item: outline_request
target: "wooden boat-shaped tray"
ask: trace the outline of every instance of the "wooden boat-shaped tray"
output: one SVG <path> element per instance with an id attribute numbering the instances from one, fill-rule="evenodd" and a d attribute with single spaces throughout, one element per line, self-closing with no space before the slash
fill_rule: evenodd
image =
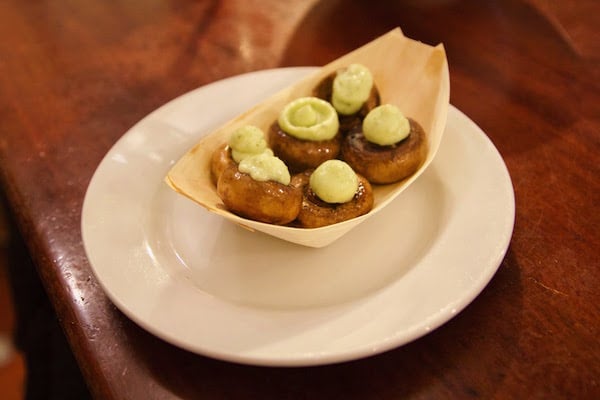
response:
<path id="1" fill-rule="evenodd" d="M 284 89 L 205 136 L 192 148 L 180 158 L 165 177 L 165 182 L 177 192 L 191 199 L 208 210 L 253 231 L 259 231 L 287 241 L 310 247 L 323 247 L 333 242 L 371 216 L 380 211 L 421 175 L 433 159 L 438 149 L 445 127 L 449 103 L 449 77 L 447 60 L 443 45 L 430 46 L 406 37 L 397 28 L 318 69 L 315 73 Z M 320 80 L 331 73 L 352 63 L 361 63 L 370 69 L 381 96 L 381 102 L 394 104 L 407 116 L 419 122 L 427 133 L 428 151 L 426 160 L 414 175 L 398 183 L 386 185 L 374 185 L 374 207 L 369 213 L 353 219 L 324 227 L 309 229 L 268 224 L 243 218 L 226 210 L 210 179 L 210 159 L 214 150 L 227 141 L 232 132 L 239 127 L 250 124 L 260 127 L 266 132 L 286 104 L 296 98 L 309 95 Z"/>

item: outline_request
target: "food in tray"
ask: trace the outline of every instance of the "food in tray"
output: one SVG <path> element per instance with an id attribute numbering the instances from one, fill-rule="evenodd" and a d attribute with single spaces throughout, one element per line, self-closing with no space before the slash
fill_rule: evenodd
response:
<path id="1" fill-rule="evenodd" d="M 299 189 L 290 185 L 291 177 L 287 167 L 268 147 L 262 130 L 256 126 L 246 125 L 233 132 L 227 144 L 222 145 L 216 150 L 211 158 L 211 178 L 217 189 L 217 193 L 227 208 L 238 215 L 262 222 L 277 224 L 285 224 L 294 220 L 300 211 L 302 195 Z"/>
<path id="2" fill-rule="evenodd" d="M 224 170 L 229 166 L 237 164 L 245 158 L 254 155 L 259 154 L 265 151 L 270 151 L 267 144 L 264 133 L 260 128 L 252 125 L 246 125 L 233 132 L 227 143 L 223 144 L 212 154 L 210 166 L 211 178 L 212 182 L 216 185 L 219 177 Z"/>
<path id="3" fill-rule="evenodd" d="M 340 125 L 340 130 L 345 133 L 352 128 L 360 125 L 362 121 L 369 111 L 380 104 L 380 95 L 370 70 L 365 65 L 354 63 L 323 78 L 313 90 L 313 95 L 326 101 L 330 102 L 338 114 Z"/>
<path id="4" fill-rule="evenodd" d="M 290 185 L 290 175 L 284 163 L 279 159 L 268 152 L 264 152 L 243 159 L 239 164 L 230 165 L 221 172 L 217 184 L 217 192 L 227 209 L 238 215 L 258 221 L 274 224 L 285 224 L 295 220 L 301 208 L 302 193 L 297 187 Z"/>
<path id="5" fill-rule="evenodd" d="M 382 210 L 418 177 L 432 161 L 441 143 L 449 104 L 449 80 L 446 56 L 443 45 L 431 46 L 405 37 L 399 29 L 394 29 L 369 43 L 333 61 L 269 96 L 201 138 L 196 144 L 188 149 L 175 163 L 165 178 L 165 182 L 175 191 L 189 198 L 210 211 L 252 231 L 260 231 L 287 241 L 311 247 L 327 246 L 376 213 Z M 359 163 L 353 162 L 351 155 L 343 156 L 342 149 L 356 131 L 362 131 L 363 121 L 372 109 L 384 104 L 393 104 L 409 117 L 414 132 L 419 132 L 416 121 L 426 134 L 425 158 L 412 175 L 389 184 L 378 184 L 380 178 L 370 175 L 373 203 L 371 211 L 357 217 L 312 229 L 301 227 L 298 216 L 291 222 L 281 224 L 261 222 L 240 212 L 236 213 L 219 195 L 217 178 L 238 164 L 233 158 L 228 141 L 234 131 L 246 125 L 258 127 L 267 134 L 266 142 L 276 156 L 286 165 L 291 176 L 290 186 L 294 186 L 298 175 L 309 173 L 329 159 L 343 160 L 360 176 L 368 180 L 367 173 L 361 172 Z M 339 135 L 340 141 L 336 138 L 333 149 L 324 151 L 334 154 L 309 165 L 294 165 L 282 151 L 273 147 L 271 127 L 278 121 L 281 113 L 290 103 L 302 98 L 319 98 L 333 108 L 339 125 L 338 132 L 332 138 L 313 141 L 320 144 Z M 350 103 L 345 109 L 343 90 L 333 98 L 334 80 L 339 77 L 341 83 L 364 79 L 368 84 L 356 83 L 362 94 L 349 102 L 361 102 L 372 78 L 369 97 L 354 114 Z M 311 107 L 301 109 L 293 118 L 296 124 L 311 124 L 316 110 Z M 387 148 L 401 147 L 420 135 L 412 134 L 395 144 L 374 144 L 370 142 L 364 147 Z M 307 154 L 303 149 L 296 159 L 305 160 Z M 353 122 L 345 126 L 348 116 L 353 117 Z M 370 77 L 360 69 L 363 65 L 370 73 Z M 327 86 L 332 93 L 321 94 Z"/>
<path id="6" fill-rule="evenodd" d="M 366 105 L 374 92 L 373 78 L 368 68 L 359 64 L 353 64 L 338 71 L 331 84 L 332 92 L 327 101 L 316 97 L 300 97 L 286 104 L 269 129 L 268 144 L 262 129 L 251 125 L 242 126 L 233 132 L 227 145 L 217 148 L 211 159 L 211 176 L 217 187 L 217 193 L 228 209 L 238 215 L 273 224 L 290 224 L 304 228 L 315 228 L 341 222 L 368 213 L 373 207 L 373 191 L 371 184 L 385 184 L 397 182 L 412 175 L 424 161 L 427 151 L 425 132 L 417 122 L 404 116 L 397 106 L 386 104 L 373 107 Z M 352 117 L 352 128 L 343 136 L 340 130 L 339 118 Z M 290 170 L 295 173 L 294 180 L 290 176 Z M 301 207 L 299 191 L 302 195 Z"/>
<path id="7" fill-rule="evenodd" d="M 295 172 L 301 172 L 307 169 L 315 168 L 325 161 L 331 159 L 336 158 L 339 154 L 341 146 L 341 135 L 339 131 L 339 123 L 336 111 L 329 102 L 313 97 L 301 97 L 287 104 L 281 112 L 277 120 L 271 126 L 269 132 L 269 144 L 275 154 L 283 160 L 290 169 Z"/>
<path id="8" fill-rule="evenodd" d="M 233 133 L 227 145 L 217 148 L 211 160 L 211 170 L 218 194 L 227 209 L 238 215 L 258 221 L 280 225 L 292 223 L 296 227 L 313 228 L 332 224 L 350 219 L 364 214 L 371 210 L 373 203 L 373 194 L 371 186 L 365 178 L 357 175 L 347 163 L 335 159 L 327 160 L 316 167 L 297 174 L 292 178 L 287 167 L 263 142 L 262 130 L 253 126 L 244 126 Z"/>
<path id="9" fill-rule="evenodd" d="M 362 124 L 352 129 L 345 138 L 342 145 L 342 158 L 348 162 L 357 172 L 365 176 L 373 184 L 387 184 L 397 182 L 407 178 L 415 173 L 423 163 L 427 155 L 427 142 L 426 135 L 422 127 L 414 120 L 404 116 L 396 106 L 389 104 L 384 104 L 373 109 L 365 118 Z"/>
<path id="10" fill-rule="evenodd" d="M 365 178 L 355 173 L 348 164 L 340 160 L 328 160 L 314 170 L 295 175 L 292 179 L 292 185 L 302 188 L 303 196 L 302 206 L 296 221 L 297 225 L 304 228 L 315 228 L 329 225 L 348 220 L 368 213 L 372 208 L 374 199 L 371 185 Z"/>

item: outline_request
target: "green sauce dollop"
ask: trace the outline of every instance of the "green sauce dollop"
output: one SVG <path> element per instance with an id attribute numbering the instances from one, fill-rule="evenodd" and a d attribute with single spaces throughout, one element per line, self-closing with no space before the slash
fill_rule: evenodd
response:
<path id="1" fill-rule="evenodd" d="M 349 115 L 356 113 L 362 106 L 369 97 L 373 84 L 373 78 L 371 73 L 368 68 L 360 64 L 351 64 L 345 69 L 339 72 L 334 79 L 333 83 L 332 102 L 333 106 L 340 114 Z"/>
<path id="2" fill-rule="evenodd" d="M 259 154 L 250 156 L 243 159 L 238 166 L 239 171 L 249 174 L 254 180 L 263 182 L 271 180 L 286 185 L 290 183 L 291 178 L 288 168 L 282 160 L 268 152 L 264 152 Z"/>
<path id="3" fill-rule="evenodd" d="M 278 122 L 281 129 L 288 134 L 298 139 L 305 140 L 319 141 L 332 139 L 337 134 L 339 127 L 339 122 L 336 111 L 330 103 L 315 97 L 301 97 L 287 104 L 279 115 Z"/>
<path id="4" fill-rule="evenodd" d="M 245 125 L 234 131 L 229 140 L 228 144 L 231 149 L 232 158 L 239 164 L 244 159 L 250 156 L 262 153 L 263 152 L 269 150 L 264 133 L 260 128 L 252 125 Z"/>
<path id="5" fill-rule="evenodd" d="M 396 106 L 390 104 L 386 104 L 377 107 L 369 112 L 363 121 L 363 132 L 365 137 L 368 141 L 382 146 L 394 144 L 406 138 L 410 132 L 410 125 L 409 121 Z"/>
<path id="6" fill-rule="evenodd" d="M 352 200 L 358 189 L 359 185 L 358 177 L 351 167 L 346 163 L 340 160 L 335 159 L 326 161 L 317 167 L 310 176 L 309 183 L 310 187 L 317 196 L 322 200 L 329 203 L 344 203 Z"/>

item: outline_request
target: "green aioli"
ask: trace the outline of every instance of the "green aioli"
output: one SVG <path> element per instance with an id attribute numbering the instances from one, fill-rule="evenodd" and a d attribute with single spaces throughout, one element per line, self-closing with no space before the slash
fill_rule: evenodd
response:
<path id="1" fill-rule="evenodd" d="M 330 140 L 337 134 L 339 127 L 339 122 L 336 111 L 330 103 L 315 97 L 301 97 L 287 104 L 279 115 L 278 122 L 281 129 L 286 133 L 298 139 L 314 141 Z"/>
<path id="2" fill-rule="evenodd" d="M 349 165 L 341 160 L 334 159 L 326 161 L 317 167 L 310 176 L 309 183 L 310 187 L 317 196 L 322 200 L 329 203 L 344 203 L 353 199 L 359 187 L 359 181 L 357 175 Z"/>
<path id="3" fill-rule="evenodd" d="M 290 183 L 291 178 L 287 167 L 282 160 L 274 156 L 269 152 L 264 152 L 259 154 L 250 156 L 243 159 L 238 166 L 239 171 L 249 174 L 254 180 L 263 182 L 271 180 L 286 185 Z"/>
<path id="4" fill-rule="evenodd" d="M 234 131 L 229 140 L 228 145 L 230 145 L 232 157 L 235 162 L 239 163 L 244 159 L 250 156 L 258 154 L 268 150 L 268 148 L 264 133 L 260 128 L 252 125 L 245 125 Z"/>
<path id="5" fill-rule="evenodd" d="M 360 64 L 352 64 L 338 73 L 334 79 L 333 83 L 332 100 L 333 107 L 341 114 L 346 115 L 351 115 L 359 111 L 362 106 L 369 97 L 373 84 L 373 78 L 371 73 L 368 68 Z"/>
<path id="6" fill-rule="evenodd" d="M 375 108 L 368 113 L 363 122 L 363 132 L 366 139 L 370 142 L 383 146 L 392 145 L 406 138 L 410 132 L 410 125 L 409 121 L 396 106 L 389 104 L 385 104 Z"/>

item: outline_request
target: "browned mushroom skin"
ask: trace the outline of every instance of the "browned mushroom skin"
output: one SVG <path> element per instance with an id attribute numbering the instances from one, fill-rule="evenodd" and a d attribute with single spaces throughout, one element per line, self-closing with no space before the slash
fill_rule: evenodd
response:
<path id="1" fill-rule="evenodd" d="M 314 141 L 298 139 L 288 134 L 281 129 L 276 120 L 271 126 L 269 130 L 268 137 L 269 146 L 273 150 L 274 154 L 284 162 L 292 173 L 300 172 L 309 169 L 314 169 L 322 163 L 328 160 L 336 158 L 340 153 L 342 136 L 339 131 L 331 140 Z"/>
<path id="2" fill-rule="evenodd" d="M 338 114 L 341 132 L 345 133 L 358 126 L 360 126 L 363 120 L 370 111 L 381 104 L 379 92 L 375 84 L 373 86 L 369 97 L 359 111 L 351 115 Z M 314 96 L 331 103 L 333 92 L 333 82 L 337 73 L 335 72 L 322 79 L 319 83 L 313 90 L 313 96 Z"/>
<path id="3" fill-rule="evenodd" d="M 358 175 L 359 181 L 359 187 L 353 199 L 345 203 L 328 203 L 320 199 L 312 190 L 309 185 L 309 179 L 312 171 L 306 171 L 292 177 L 291 185 L 302 189 L 303 195 L 302 206 L 294 225 L 303 228 L 315 228 L 329 225 L 348 220 L 367 213 L 373 208 L 374 198 L 372 188 L 369 182 L 365 177 Z"/>
<path id="4" fill-rule="evenodd" d="M 256 181 L 249 175 L 238 170 L 237 165 L 233 164 L 224 169 L 220 175 L 217 185 L 217 193 L 228 210 L 240 216 L 262 222 L 281 225 L 286 224 L 294 220 L 300 212 L 302 201 L 302 191 L 297 187 L 290 185 L 286 185 L 273 181 Z"/>
<path id="5" fill-rule="evenodd" d="M 414 174 L 425 160 L 427 153 L 427 142 L 424 130 L 417 122 L 409 118 L 410 126 L 409 136 L 396 144 L 387 146 L 382 146 L 368 142 L 364 136 L 360 127 L 354 129 L 347 135 L 342 144 L 342 158 L 358 173 L 366 177 L 373 184 L 387 184 L 400 181 Z"/>
<path id="6" fill-rule="evenodd" d="M 211 157 L 210 168 L 211 179 L 212 183 L 216 186 L 219 178 L 221 174 L 226 168 L 231 166 L 235 166 L 236 164 L 231 155 L 231 150 L 227 144 L 223 144 L 223 145 L 216 149 L 213 153 Z"/>

